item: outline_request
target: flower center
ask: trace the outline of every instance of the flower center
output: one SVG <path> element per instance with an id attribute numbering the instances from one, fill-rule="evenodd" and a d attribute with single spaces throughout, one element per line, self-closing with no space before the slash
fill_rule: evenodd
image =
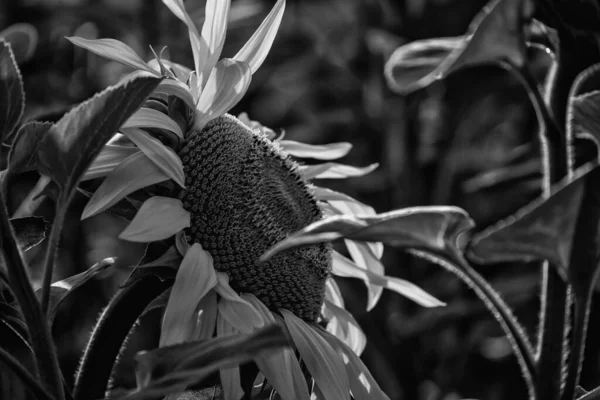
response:
<path id="1" fill-rule="evenodd" d="M 281 253 L 264 264 L 258 264 L 257 260 L 266 250 L 292 233 L 321 218 L 322 214 L 306 183 L 296 171 L 296 164 L 263 134 L 255 132 L 230 115 L 225 115 L 210 122 L 203 130 L 190 132 L 180 153 L 186 178 L 186 190 L 180 195 L 184 208 L 192 214 L 189 235 L 212 255 L 216 269 L 229 275 L 231 285 L 236 291 L 253 293 L 267 306 L 274 309 L 284 308 L 309 322 L 317 319 L 324 297 L 325 283 L 331 268 L 330 246 L 325 244 L 314 245 Z"/>

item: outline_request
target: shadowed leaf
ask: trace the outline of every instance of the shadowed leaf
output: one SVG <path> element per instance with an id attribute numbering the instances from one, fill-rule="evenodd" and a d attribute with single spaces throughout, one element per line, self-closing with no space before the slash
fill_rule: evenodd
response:
<path id="1" fill-rule="evenodd" d="M 46 122 L 37 122 L 33 121 L 21 126 L 17 132 L 16 137 L 11 149 L 9 161 L 9 169 L 11 174 L 16 174 L 36 169 L 38 163 L 37 158 L 38 151 L 43 138 L 53 124 Z"/>
<path id="2" fill-rule="evenodd" d="M 0 143 L 4 142 L 10 136 L 19 122 L 24 109 L 24 96 L 21 74 L 18 68 L 10 45 L 2 39 L 0 39 Z"/>
<path id="3" fill-rule="evenodd" d="M 26 251 L 42 242 L 45 238 L 49 228 L 49 224 L 41 217 L 31 216 L 33 217 L 14 218 L 10 220 L 22 252 Z"/>
<path id="4" fill-rule="evenodd" d="M 39 36 L 37 30 L 33 25 L 26 23 L 17 23 L 11 25 L 2 31 L 0 33 L 0 38 L 10 44 L 17 64 L 21 64 L 29 60 L 33 55 L 37 46 Z"/>

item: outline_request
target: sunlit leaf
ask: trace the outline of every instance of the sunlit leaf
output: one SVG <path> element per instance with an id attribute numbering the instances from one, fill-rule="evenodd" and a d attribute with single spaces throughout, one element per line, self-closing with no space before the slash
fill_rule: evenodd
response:
<path id="1" fill-rule="evenodd" d="M 150 108 L 142 107 L 126 121 L 125 121 L 121 128 L 158 128 L 167 130 L 176 134 L 178 137 L 183 138 L 183 133 L 178 124 L 165 114 L 159 111 Z"/>
<path id="2" fill-rule="evenodd" d="M 458 242 L 459 238 L 474 226 L 473 222 L 465 211 L 457 207 L 441 206 L 424 206 L 401 209 L 366 217 L 350 216 L 338 216 L 328 217 L 314 223 L 290 235 L 285 239 L 274 246 L 261 256 L 260 260 L 265 261 L 274 255 L 284 250 L 301 246 L 344 238 L 372 242 L 381 242 L 395 247 L 421 249 L 454 260 L 461 246 Z"/>
<path id="3" fill-rule="evenodd" d="M 25 104 L 22 79 L 10 45 L 2 39 L 0 39 L 0 144 L 11 135 L 19 122 L 24 109 Z"/>
<path id="4" fill-rule="evenodd" d="M 105 210 L 115 204 L 126 196 L 141 188 L 164 181 L 170 178 L 140 151 L 128 157 L 116 168 L 111 172 L 100 186 L 94 193 L 88 202 L 82 214 L 82 219 L 88 218 Z"/>
<path id="5" fill-rule="evenodd" d="M 235 60 L 247 62 L 252 74 L 261 66 L 269 51 L 279 28 L 285 8 L 286 0 L 278 0 L 269 14 L 252 36 L 234 57 Z"/>
<path id="6" fill-rule="evenodd" d="M 384 275 L 385 273 L 383 264 L 373 252 L 371 248 L 364 242 L 360 242 L 344 239 L 348 251 L 358 267 L 369 271 L 377 275 Z M 382 286 L 372 284 L 367 281 L 365 281 L 368 291 L 367 311 L 371 311 L 375 306 L 381 297 L 383 290 Z"/>
<path id="7" fill-rule="evenodd" d="M 323 160 L 334 160 L 345 156 L 352 148 L 352 144 L 346 142 L 334 143 L 323 145 L 313 145 L 295 141 L 287 140 L 282 140 L 278 142 L 286 152 L 295 157 L 302 158 L 311 158 Z"/>
<path id="8" fill-rule="evenodd" d="M 311 327 L 305 322 L 297 317 L 292 313 L 282 308 L 280 311 L 284 318 L 285 323 L 302 358 L 315 381 L 327 399 L 347 399 L 349 395 L 349 391 L 350 387 L 347 374 L 341 358 L 327 342 Z"/>
<path id="9" fill-rule="evenodd" d="M 21 251 L 26 251 L 39 244 L 44 240 L 49 229 L 49 224 L 41 217 L 32 216 L 28 217 L 9 219 L 13 227 L 15 235 L 19 244 Z"/>
<path id="10" fill-rule="evenodd" d="M 177 154 L 170 148 L 166 146 L 143 130 L 136 128 L 129 128 L 127 129 L 122 129 L 123 133 L 135 143 L 137 147 L 167 175 L 183 188 L 185 188 L 185 177 L 181 160 Z"/>
<path id="11" fill-rule="evenodd" d="M 206 83 L 212 70 L 217 62 L 222 50 L 224 44 L 227 28 L 228 17 L 231 0 L 209 0 L 206 2 L 205 15 L 205 20 L 202 28 L 201 37 L 201 47 L 199 53 L 201 66 L 202 70 L 198 70 L 199 77 L 202 84 Z"/>
<path id="12" fill-rule="evenodd" d="M 188 341 L 192 338 L 196 323 L 196 308 L 201 299 L 217 284 L 217 280 L 211 255 L 203 249 L 200 244 L 194 243 L 185 256 L 178 271 L 164 316 L 160 341 L 160 347 Z"/>
<path id="13" fill-rule="evenodd" d="M 126 65 L 138 70 L 144 70 L 158 77 L 160 75 L 137 55 L 133 49 L 122 42 L 114 39 L 107 38 L 90 40 L 78 37 L 66 37 L 69 41 L 76 45 L 103 57 Z"/>
<path id="14" fill-rule="evenodd" d="M 120 239 L 136 242 L 151 242 L 169 238 L 181 230 L 190 226 L 190 213 L 183 209 L 182 201 L 173 198 L 157 196 L 153 196 L 144 202 L 135 217 L 131 222 L 119 236 Z"/>
<path id="15" fill-rule="evenodd" d="M 470 259 L 479 263 L 494 263 L 516 261 L 548 260 L 563 272 L 568 267 L 574 230 L 584 189 L 584 177 L 595 167 L 585 166 L 578 171 L 576 177 L 570 182 L 562 182 L 554 187 L 552 195 L 548 199 L 538 198 L 507 219 L 493 225 L 472 238 L 467 254 Z"/>
<path id="16" fill-rule="evenodd" d="M 366 175 L 375 170 L 380 164 L 375 163 L 365 167 L 357 167 L 346 165 L 330 162 L 321 164 L 300 166 L 298 169 L 302 176 L 307 180 L 318 179 L 344 179 L 350 177 L 358 177 Z"/>

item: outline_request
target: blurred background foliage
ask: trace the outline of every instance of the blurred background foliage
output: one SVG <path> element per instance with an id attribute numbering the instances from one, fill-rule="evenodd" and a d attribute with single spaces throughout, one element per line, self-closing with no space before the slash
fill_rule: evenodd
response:
<path id="1" fill-rule="evenodd" d="M 389 92 L 383 76 L 383 65 L 395 47 L 413 40 L 441 36 L 461 35 L 486 0 L 289 0 L 282 25 L 269 56 L 254 77 L 248 93 L 232 113 L 248 112 L 251 118 L 278 131 L 285 130 L 287 138 L 317 144 L 349 140 L 355 148 L 342 162 L 359 166 L 379 161 L 380 169 L 365 177 L 340 182 L 330 181 L 325 185 L 345 192 L 374 207 L 379 212 L 415 205 L 450 204 L 465 208 L 481 228 L 515 211 L 539 194 L 539 156 L 535 139 L 536 122 L 525 92 L 507 72 L 496 68 L 469 69 L 406 98 Z M 447 308 L 426 310 L 395 294 L 387 292 L 373 312 L 366 313 L 366 290 L 361 282 L 340 280 L 348 305 L 370 339 L 363 358 L 391 399 L 450 400 L 463 398 L 498 399 L 526 399 L 526 391 L 510 348 L 500 329 L 476 297 L 451 274 L 408 255 L 388 249 L 383 256 L 387 273 L 413 281 L 448 304 Z M 146 59 L 153 57 L 148 43 L 158 52 L 167 45 L 166 55 L 174 61 L 192 66 L 192 59 L 184 26 L 157 0 L 0 0 L 0 30 L 17 23 L 30 23 L 39 34 L 35 52 L 20 62 L 27 96 L 26 119 L 56 120 L 72 106 L 118 80 L 128 69 L 72 45 L 63 37 L 116 38 L 126 43 Z M 144 248 L 115 238 L 126 222 L 105 213 L 80 223 L 77 216 L 84 204 L 76 201 L 61 244 L 61 267 L 56 273 L 56 280 L 77 273 L 104 257 L 117 256 L 122 267 L 136 263 Z M 62 365 L 73 372 L 92 325 L 105 302 L 128 272 L 124 269 L 119 276 L 99 281 L 95 291 L 86 290 L 70 307 L 69 320 L 58 321 L 56 332 Z M 506 298 L 532 335 L 535 329 L 538 309 L 538 268 L 534 265 L 498 265 L 478 268 Z M 232 56 L 249 37 L 271 7 L 272 0 L 233 0 L 224 56 Z M 599 385 L 599 343 L 590 343 L 582 383 L 584 388 Z M 539 53 L 531 58 L 532 71 L 542 81 L 550 61 Z M 197 22 L 203 19 L 204 1 L 187 0 L 185 5 Z M 16 205 L 37 177 L 33 176 L 11 194 Z M 592 309 L 590 338 L 598 337 L 600 327 L 597 309 Z M 44 249 L 40 245 L 26 254 L 34 266 Z M 51 207 L 45 203 L 38 213 L 51 218 Z M 38 280 L 40 272 L 33 270 L 33 277 Z"/>

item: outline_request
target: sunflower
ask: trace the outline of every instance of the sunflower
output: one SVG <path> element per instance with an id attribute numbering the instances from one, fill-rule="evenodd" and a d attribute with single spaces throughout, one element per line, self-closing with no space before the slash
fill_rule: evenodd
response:
<path id="1" fill-rule="evenodd" d="M 387 398 L 359 358 L 367 340 L 352 315 L 345 310 L 343 298 L 333 276 L 355 277 L 366 281 L 369 295 L 367 309 L 374 308 L 385 287 L 430 308 L 442 303 L 410 282 L 385 275 L 381 260 L 383 244 L 346 240 L 351 260 L 324 243 L 285 252 L 262 264 L 257 261 L 265 251 L 291 233 L 328 215 L 375 215 L 374 209 L 344 194 L 311 184 L 313 179 L 338 179 L 364 175 L 376 169 L 377 164 L 359 168 L 332 162 L 351 151 L 349 142 L 317 146 L 287 140 L 243 114 L 237 118 L 226 113 L 239 101 L 247 89 L 252 75 L 265 59 L 280 24 L 286 1 L 279 0 L 251 38 L 232 59 L 219 59 L 225 37 L 230 1 L 207 0 L 204 27 L 199 32 L 180 0 L 162 0 L 172 13 L 187 25 L 194 58 L 194 70 L 157 56 L 146 63 L 126 45 L 113 39 L 88 40 L 70 37 L 73 43 L 105 57 L 135 68 L 134 74 L 152 74 L 164 78 L 154 94 L 120 129 L 89 167 L 83 179 L 105 178 L 93 192 L 83 212 L 84 219 L 105 211 L 133 207 L 137 211 L 119 238 L 134 242 L 171 244 L 165 253 L 143 265 L 169 265 L 178 270 L 163 317 L 160 346 L 250 331 L 277 322 L 287 327 L 300 359 L 314 380 L 313 388 L 308 389 L 300 362 L 291 348 L 255 360 L 262 374 L 284 399 L 310 399 L 310 392 L 323 399 L 347 399 L 350 393 L 357 399 Z M 242 397 L 239 367 L 219 371 L 226 400 Z M 327 162 L 305 165 L 297 161 L 305 157 Z"/>

